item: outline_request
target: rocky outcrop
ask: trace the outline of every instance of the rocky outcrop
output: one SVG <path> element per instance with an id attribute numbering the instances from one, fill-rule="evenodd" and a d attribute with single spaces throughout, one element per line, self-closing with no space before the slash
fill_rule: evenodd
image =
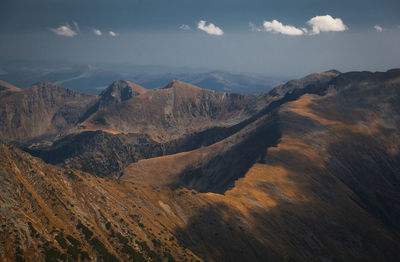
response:
<path id="1" fill-rule="evenodd" d="M 103 108 L 114 104 L 118 104 L 133 97 L 147 92 L 145 88 L 128 81 L 119 80 L 114 82 L 100 94 L 99 108 Z"/>

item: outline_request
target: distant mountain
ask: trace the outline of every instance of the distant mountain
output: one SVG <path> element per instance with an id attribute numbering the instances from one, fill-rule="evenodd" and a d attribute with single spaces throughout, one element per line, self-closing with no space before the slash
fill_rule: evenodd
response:
<path id="1" fill-rule="evenodd" d="M 0 80 L 0 96 L 4 96 L 18 92 L 22 91 L 22 90 L 10 84 Z"/>
<path id="2" fill-rule="evenodd" d="M 109 68 L 96 67 L 89 65 L 84 66 L 46 67 L 20 66 L 6 67 L 0 78 L 19 87 L 25 88 L 36 82 L 52 82 L 84 93 L 96 95 L 98 94 L 116 79 L 125 79 L 141 85 L 147 89 L 152 89 L 161 88 L 174 79 L 190 83 L 197 86 L 217 91 L 246 94 L 251 94 L 265 92 L 282 83 L 287 79 L 270 77 L 259 75 L 231 73 L 220 71 L 173 73 L 158 72 L 154 72 L 149 68 L 144 67 L 143 69 L 117 66 L 114 70 Z"/>

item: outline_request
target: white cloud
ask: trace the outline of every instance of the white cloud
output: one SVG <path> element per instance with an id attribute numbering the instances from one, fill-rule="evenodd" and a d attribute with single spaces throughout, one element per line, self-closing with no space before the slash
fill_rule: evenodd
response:
<path id="1" fill-rule="evenodd" d="M 110 35 L 114 37 L 118 36 L 119 34 L 112 31 L 109 31 L 109 35 Z"/>
<path id="2" fill-rule="evenodd" d="M 190 26 L 185 24 L 183 24 L 179 26 L 179 29 L 185 31 L 191 31 L 192 30 Z"/>
<path id="3" fill-rule="evenodd" d="M 321 33 L 321 32 L 338 31 L 344 31 L 348 29 L 347 27 L 340 18 L 333 18 L 333 17 L 329 15 L 324 15 L 326 16 L 316 16 L 307 21 L 307 24 L 312 27 L 312 31 L 310 33 L 311 35 L 315 35 Z"/>
<path id="4" fill-rule="evenodd" d="M 93 33 L 96 35 L 101 36 L 102 34 L 101 30 L 97 29 L 93 29 Z"/>
<path id="5" fill-rule="evenodd" d="M 216 26 L 212 23 L 208 23 L 210 24 L 206 25 L 206 21 L 202 20 L 198 22 L 198 29 L 199 29 L 206 32 L 207 34 L 220 36 L 224 34 L 223 30 L 217 26 Z"/>
<path id="6" fill-rule="evenodd" d="M 377 32 L 382 32 L 383 30 L 383 28 L 381 26 L 377 25 L 375 25 L 374 28 Z"/>
<path id="7" fill-rule="evenodd" d="M 265 31 L 267 32 L 278 33 L 286 35 L 302 35 L 306 33 L 307 31 L 306 29 L 302 28 L 301 29 L 291 25 L 285 25 L 280 22 L 276 20 L 272 20 L 274 21 L 264 21 L 263 26 Z"/>
<path id="8" fill-rule="evenodd" d="M 50 28 L 51 31 L 56 34 L 62 36 L 69 37 L 73 37 L 77 35 L 79 28 L 77 23 L 75 22 L 73 22 L 75 26 L 76 29 L 75 30 L 71 28 L 71 26 L 67 23 L 56 28 Z"/>
<path id="9" fill-rule="evenodd" d="M 348 28 L 343 22 L 340 18 L 334 18 L 328 14 L 324 16 L 316 16 L 310 19 L 307 23 L 311 28 L 309 29 L 302 27 L 298 27 L 291 25 L 285 25 L 279 21 L 275 20 L 269 21 L 264 21 L 263 25 L 262 27 L 258 27 L 254 24 L 250 22 L 249 25 L 251 31 L 256 32 L 262 32 L 260 31 L 271 32 L 277 34 L 291 35 L 295 36 L 304 35 L 316 35 L 322 32 L 339 31 L 344 31 L 348 29 Z"/>

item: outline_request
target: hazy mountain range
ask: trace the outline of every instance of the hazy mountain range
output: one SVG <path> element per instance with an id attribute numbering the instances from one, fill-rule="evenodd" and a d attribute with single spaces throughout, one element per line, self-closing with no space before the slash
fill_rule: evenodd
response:
<path id="1" fill-rule="evenodd" d="M 18 63 L 14 65 L 0 66 L 0 79 L 21 88 L 27 88 L 33 83 L 46 81 L 55 83 L 88 94 L 98 94 L 116 79 L 122 79 L 131 81 L 141 85 L 148 89 L 162 88 L 172 79 L 182 81 L 196 85 L 200 87 L 223 92 L 244 93 L 248 94 L 265 92 L 282 83 L 288 78 L 278 77 L 270 77 L 257 74 L 235 73 L 203 69 L 197 69 L 154 66 L 136 66 L 127 64 L 113 65 L 101 65 L 97 66 L 87 65 L 59 65 L 49 64 L 45 66 L 34 63 Z"/>

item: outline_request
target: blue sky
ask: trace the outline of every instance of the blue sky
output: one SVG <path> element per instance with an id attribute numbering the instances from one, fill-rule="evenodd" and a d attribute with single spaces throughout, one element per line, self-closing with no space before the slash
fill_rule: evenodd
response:
<path id="1" fill-rule="evenodd" d="M 335 68 L 342 71 L 357 70 L 386 70 L 400 65 L 400 0 L 355 0 L 351 1 L 303 0 L 264 1 L 258 0 L 216 0 L 212 1 L 186 0 L 41 0 L 2 0 L 0 4 L 0 58 L 11 59 L 66 61 L 77 63 L 98 63 L 103 62 L 196 67 L 234 71 L 250 72 L 283 76 L 300 76 L 308 73 Z"/>

